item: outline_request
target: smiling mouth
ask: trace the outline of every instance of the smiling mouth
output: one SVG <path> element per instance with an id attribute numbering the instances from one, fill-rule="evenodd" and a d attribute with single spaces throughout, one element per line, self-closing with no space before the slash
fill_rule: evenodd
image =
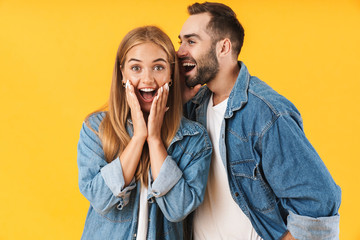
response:
<path id="1" fill-rule="evenodd" d="M 182 64 L 183 68 L 185 72 L 185 73 L 189 72 L 193 69 L 194 69 L 196 65 L 197 64 L 193 63 L 186 62 Z"/>
<path id="2" fill-rule="evenodd" d="M 155 96 L 156 92 L 156 90 L 152 88 L 142 88 L 144 89 L 139 89 L 140 96 L 146 101 L 148 101 L 146 102 L 152 101 Z"/>

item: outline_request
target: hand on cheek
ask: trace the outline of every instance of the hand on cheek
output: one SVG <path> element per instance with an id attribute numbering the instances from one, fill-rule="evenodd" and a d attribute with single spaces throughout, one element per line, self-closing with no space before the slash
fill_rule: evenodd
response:
<path id="1" fill-rule="evenodd" d="M 130 108 L 132 123 L 133 121 L 134 133 L 133 137 L 136 137 L 147 138 L 147 129 L 142 110 L 136 95 L 134 89 L 133 85 L 131 84 L 129 80 L 127 80 L 125 88 L 127 102 Z"/>
<path id="2" fill-rule="evenodd" d="M 168 83 L 167 83 L 157 90 L 157 94 L 152 103 L 148 120 L 148 141 L 154 140 L 161 141 L 161 129 L 165 113 L 168 110 L 167 105 L 166 107 L 169 92 L 169 88 Z"/>

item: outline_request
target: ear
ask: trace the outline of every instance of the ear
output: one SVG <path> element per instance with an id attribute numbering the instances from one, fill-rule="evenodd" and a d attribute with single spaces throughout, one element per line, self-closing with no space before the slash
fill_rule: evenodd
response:
<path id="1" fill-rule="evenodd" d="M 230 39 L 226 38 L 222 40 L 221 40 L 217 43 L 218 47 L 217 46 L 218 50 L 218 56 L 221 57 L 227 56 L 227 55 L 231 54 L 231 52 L 232 48 Z"/>
<path id="2" fill-rule="evenodd" d="M 121 73 L 121 76 L 124 77 L 124 74 L 122 65 L 119 65 L 119 67 L 118 71 L 122 72 Z"/>

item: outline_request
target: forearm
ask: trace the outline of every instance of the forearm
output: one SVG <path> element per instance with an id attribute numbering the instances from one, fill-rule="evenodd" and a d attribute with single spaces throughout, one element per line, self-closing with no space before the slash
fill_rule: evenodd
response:
<path id="1" fill-rule="evenodd" d="M 139 137 L 134 136 L 121 154 L 120 157 L 120 161 L 122 169 L 125 182 L 125 186 L 129 185 L 133 178 L 139 162 L 142 153 L 144 142 L 145 144 L 145 138 Z"/>
<path id="2" fill-rule="evenodd" d="M 160 171 L 161 167 L 165 160 L 167 156 L 167 152 L 163 143 L 161 139 L 148 139 L 148 143 L 150 160 L 151 170 L 153 179 L 154 181 L 157 177 Z"/>

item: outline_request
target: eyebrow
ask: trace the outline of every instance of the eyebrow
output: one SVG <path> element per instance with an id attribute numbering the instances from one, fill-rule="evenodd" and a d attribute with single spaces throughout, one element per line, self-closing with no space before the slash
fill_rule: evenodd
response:
<path id="1" fill-rule="evenodd" d="M 182 37 L 185 39 L 187 39 L 193 37 L 200 39 L 202 38 L 197 34 L 193 33 L 191 34 L 186 34 Z M 179 34 L 178 38 L 181 39 L 181 37 Z"/>
<path id="2" fill-rule="evenodd" d="M 156 62 L 161 61 L 167 63 L 167 61 L 166 60 L 162 58 L 159 58 L 155 60 L 152 62 Z"/>
<path id="3" fill-rule="evenodd" d="M 127 61 L 129 62 L 133 61 L 140 62 L 141 62 L 141 60 L 133 58 L 132 58 Z"/>
<path id="4" fill-rule="evenodd" d="M 152 62 L 156 62 L 161 61 L 167 63 L 167 61 L 166 60 L 162 58 L 157 58 L 159 59 L 156 59 Z M 143 62 L 141 60 L 134 58 L 132 58 L 127 61 L 129 62 L 133 61 L 138 62 Z"/>

